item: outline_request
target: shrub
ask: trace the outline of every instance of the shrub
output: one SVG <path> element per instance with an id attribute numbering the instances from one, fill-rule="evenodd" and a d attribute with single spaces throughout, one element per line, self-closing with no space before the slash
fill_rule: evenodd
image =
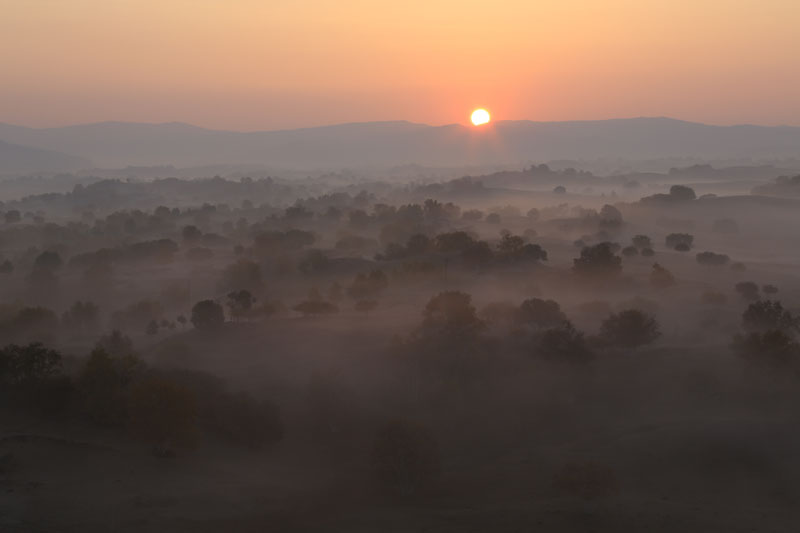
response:
<path id="1" fill-rule="evenodd" d="M 601 324 L 601 337 L 604 341 L 613 346 L 632 348 L 651 343 L 660 336 L 658 324 L 654 318 L 638 310 L 630 309 L 612 315 Z"/>

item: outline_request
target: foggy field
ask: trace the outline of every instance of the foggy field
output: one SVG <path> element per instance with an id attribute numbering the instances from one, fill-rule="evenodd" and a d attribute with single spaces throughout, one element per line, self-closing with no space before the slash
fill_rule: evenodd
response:
<path id="1" fill-rule="evenodd" d="M 793 531 L 800 492 L 796 404 L 800 398 L 798 236 L 800 197 L 785 193 L 788 182 L 753 166 L 746 181 L 727 183 L 724 168 L 700 167 L 676 171 L 601 175 L 537 167 L 423 181 L 343 175 L 328 183 L 316 177 L 110 178 L 87 175 L 41 176 L 25 191 L 21 177 L 2 182 L 0 338 L 0 528 L 4 531 L 517 531 Z M 691 172 L 691 188 L 675 178 Z"/>

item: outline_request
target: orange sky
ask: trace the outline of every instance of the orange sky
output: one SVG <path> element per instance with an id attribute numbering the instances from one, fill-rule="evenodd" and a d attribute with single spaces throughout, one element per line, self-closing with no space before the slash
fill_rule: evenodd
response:
<path id="1" fill-rule="evenodd" d="M 248 130 L 298 127 L 353 121 L 402 119 L 433 124 L 467 122 L 472 107 L 486 106 L 496 119 L 568 120 L 639 116 L 663 116 L 719 123 L 800 124 L 800 0 L 497 0 L 493 2 L 462 0 L 141 0 L 0 0 L 0 122 L 45 126 L 106 120 L 181 121 L 210 127 Z"/>

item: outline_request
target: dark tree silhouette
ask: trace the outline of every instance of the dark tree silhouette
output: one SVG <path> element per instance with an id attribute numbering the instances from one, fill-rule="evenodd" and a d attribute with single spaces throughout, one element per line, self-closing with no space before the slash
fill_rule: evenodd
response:
<path id="1" fill-rule="evenodd" d="M 650 276 L 650 284 L 657 288 L 665 288 L 675 284 L 675 279 L 671 272 L 657 263 L 654 263 L 652 269 Z"/>
<path id="2" fill-rule="evenodd" d="M 613 314 L 602 323 L 600 336 L 602 340 L 613 346 L 632 348 L 651 343 L 660 336 L 658 324 L 654 318 L 638 310 L 630 309 Z"/>
<path id="3" fill-rule="evenodd" d="M 579 275 L 590 278 L 595 277 L 612 277 L 618 275 L 622 269 L 620 257 L 614 254 L 612 244 L 607 242 L 603 242 L 593 246 L 589 246 L 582 249 L 580 258 L 574 259 L 573 272 Z"/>
<path id="4" fill-rule="evenodd" d="M 768 330 L 761 332 L 753 332 L 743 336 L 736 336 L 731 348 L 740 356 L 752 363 L 780 369 L 785 369 L 793 366 L 797 371 L 797 365 L 800 360 L 800 345 L 792 337 L 782 330 Z"/>
<path id="5" fill-rule="evenodd" d="M 533 326 L 537 328 L 546 328 L 560 325 L 567 321 L 566 315 L 562 312 L 559 304 L 553 300 L 545 300 L 537 298 L 534 298 L 523 301 L 519 308 L 518 315 L 518 319 L 521 324 Z"/>
<path id="6" fill-rule="evenodd" d="M 192 309 L 191 321 L 195 328 L 199 330 L 209 331 L 217 329 L 224 324 L 224 312 L 222 306 L 212 300 L 204 300 L 195 304 Z"/>
<path id="7" fill-rule="evenodd" d="M 241 289 L 243 290 L 233 291 L 227 295 L 228 301 L 228 306 L 233 317 L 238 318 L 247 316 L 251 311 L 257 299 L 247 290 Z"/>
<path id="8" fill-rule="evenodd" d="M 647 248 L 652 248 L 652 242 L 649 236 L 639 234 L 633 237 L 632 240 L 632 245 L 640 250 Z"/>
<path id="9" fill-rule="evenodd" d="M 573 326 L 568 320 L 556 327 L 545 330 L 539 337 L 536 348 L 536 352 L 544 357 L 555 361 L 576 362 L 585 362 L 592 358 L 592 354 L 585 342 L 584 335 Z"/>
<path id="10" fill-rule="evenodd" d="M 699 264 L 709 266 L 723 266 L 728 263 L 730 259 L 728 255 L 713 253 L 715 252 L 705 251 L 707 252 L 698 253 L 696 256 L 696 260 Z"/>
<path id="11" fill-rule="evenodd" d="M 695 191 L 691 188 L 686 186 L 680 185 L 673 185 L 670 189 L 670 196 L 677 200 L 682 201 L 688 201 L 695 200 L 697 197 Z"/>
<path id="12" fill-rule="evenodd" d="M 477 317 L 476 310 L 471 301 L 471 296 L 465 293 L 457 291 L 445 291 L 432 298 L 427 304 L 423 312 L 422 332 L 428 334 L 442 334 L 455 337 L 468 338 L 473 336 L 484 327 L 484 323 Z"/>
<path id="13" fill-rule="evenodd" d="M 783 308 L 782 304 L 778 301 L 762 300 L 750 304 L 744 312 L 742 316 L 742 326 L 748 331 L 780 330 L 788 334 L 796 333 L 800 328 L 798 321 L 789 311 Z"/>
<path id="14" fill-rule="evenodd" d="M 90 420 L 101 426 L 121 426 L 127 419 L 127 411 L 128 388 L 135 378 L 143 372 L 145 366 L 137 357 L 131 354 L 119 355 L 112 355 L 101 348 L 96 348 L 86 361 L 80 375 L 78 382 L 84 409 Z"/>
<path id="15" fill-rule="evenodd" d="M 744 299 L 749 301 L 753 301 L 759 299 L 759 288 L 757 284 L 749 281 L 740 282 L 735 285 L 735 289 L 738 294 Z"/>
<path id="16" fill-rule="evenodd" d="M 673 233 L 666 236 L 665 243 L 668 248 L 680 251 L 687 251 L 691 249 L 694 239 L 692 235 L 684 233 Z"/>

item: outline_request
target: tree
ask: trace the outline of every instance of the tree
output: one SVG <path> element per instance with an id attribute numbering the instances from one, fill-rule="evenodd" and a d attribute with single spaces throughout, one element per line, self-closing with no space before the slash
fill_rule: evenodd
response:
<path id="1" fill-rule="evenodd" d="M 83 330 L 93 328 L 97 325 L 99 310 L 97 306 L 92 302 L 88 302 L 77 301 L 62 315 L 62 324 L 71 329 Z"/>
<path id="2" fill-rule="evenodd" d="M 3 333 L 7 334 L 8 338 L 23 342 L 34 341 L 43 341 L 51 339 L 53 337 L 58 325 L 58 317 L 52 310 L 42 307 L 26 307 L 19 310 L 13 318 L 2 325 Z"/>
<path id="3" fill-rule="evenodd" d="M 728 263 L 730 259 L 728 255 L 722 254 L 717 254 L 713 252 L 708 251 L 699 253 L 696 256 L 696 260 L 699 264 L 703 265 L 712 266 L 722 266 Z"/>
<path id="4" fill-rule="evenodd" d="M 537 328 L 544 328 L 557 326 L 567 322 L 567 317 L 561 310 L 560 306 L 555 300 L 545 300 L 537 298 L 533 298 L 523 301 L 519 308 L 518 319 L 520 323 L 533 326 Z"/>
<path id="5" fill-rule="evenodd" d="M 242 289 L 243 290 L 233 291 L 227 295 L 228 301 L 228 306 L 231 312 L 231 315 L 237 318 L 247 316 L 251 311 L 256 300 L 256 299 L 249 291 Z"/>
<path id="6" fill-rule="evenodd" d="M 134 354 L 111 354 L 99 346 L 88 357 L 81 371 L 78 381 L 78 386 L 83 403 L 84 409 L 90 420 L 101 426 L 120 426 L 127 420 L 128 411 L 127 398 L 129 385 L 144 369 L 143 363 Z"/>
<path id="7" fill-rule="evenodd" d="M 650 284 L 657 288 L 666 288 L 675 284 L 675 279 L 671 272 L 657 263 L 654 263 L 652 269 L 650 276 Z"/>
<path id="8" fill-rule="evenodd" d="M 148 324 L 145 329 L 145 333 L 152 336 L 157 335 L 159 331 L 159 323 L 155 320 L 151 320 Z"/>
<path id="9" fill-rule="evenodd" d="M 7 224 L 18 223 L 21 219 L 21 213 L 17 210 L 10 210 L 4 214 L 4 219 Z"/>
<path id="10" fill-rule="evenodd" d="M 606 229 L 617 229 L 623 224 L 623 218 L 621 212 L 616 207 L 606 204 L 601 209 L 599 213 L 600 220 L 599 227 Z"/>
<path id="11" fill-rule="evenodd" d="M 668 248 L 680 251 L 688 251 L 692 246 L 694 238 L 692 235 L 684 233 L 673 233 L 666 236 L 665 243 Z"/>
<path id="12" fill-rule="evenodd" d="M 421 255 L 429 252 L 433 246 L 432 240 L 425 234 L 418 233 L 411 236 L 408 240 L 406 246 L 406 251 L 408 255 Z"/>
<path id="13" fill-rule="evenodd" d="M 471 267 L 484 267 L 492 261 L 494 254 L 486 241 L 477 241 L 472 244 L 461 252 L 461 258 L 465 264 Z"/>
<path id="14" fill-rule="evenodd" d="M 759 288 L 757 284 L 749 281 L 740 282 L 735 285 L 735 289 L 738 294 L 744 299 L 749 301 L 753 301 L 759 299 Z"/>
<path id="15" fill-rule="evenodd" d="M 444 291 L 433 297 L 427 304 L 423 312 L 422 332 L 428 334 L 441 334 L 451 337 L 464 339 L 472 337 L 486 325 L 477 317 L 475 308 L 471 303 L 471 296 L 465 293 L 457 291 Z"/>
<path id="16" fill-rule="evenodd" d="M 735 336 L 732 348 L 736 353 L 750 362 L 780 369 L 788 367 L 795 367 L 800 359 L 800 345 L 790 336 L 785 332 L 779 329 L 750 333 L 745 336 Z"/>
<path id="17" fill-rule="evenodd" d="M 753 332 L 755 331 L 779 330 L 785 333 L 790 334 L 796 333 L 800 328 L 798 321 L 789 311 L 783 308 L 782 304 L 778 301 L 762 300 L 750 304 L 742 316 L 742 324 L 745 330 Z"/>
<path id="18" fill-rule="evenodd" d="M 34 268 L 52 272 L 58 269 L 62 266 L 63 262 L 59 254 L 53 251 L 44 251 L 36 257 L 34 264 Z"/>
<path id="19" fill-rule="evenodd" d="M 652 248 L 652 242 L 649 236 L 639 234 L 633 237 L 632 240 L 632 245 L 640 250 L 647 248 Z"/>
<path id="20" fill-rule="evenodd" d="M 589 360 L 592 356 L 591 352 L 586 345 L 583 334 L 579 331 L 568 321 L 565 321 L 556 327 L 545 330 L 539 337 L 536 348 L 536 352 L 548 359 L 559 361 L 583 362 Z"/>
<path id="21" fill-rule="evenodd" d="M 762 286 L 762 293 L 770 295 L 777 294 L 779 291 L 777 287 L 773 285 L 769 284 L 766 284 Z"/>
<path id="22" fill-rule="evenodd" d="M 372 468 L 375 479 L 387 490 L 401 496 L 410 496 L 418 493 L 430 485 L 439 473 L 441 466 L 441 459 L 437 443 L 431 432 L 421 425 L 405 419 L 394 419 L 386 422 L 377 430 L 372 451 Z"/>
<path id="23" fill-rule="evenodd" d="M 114 330 L 108 335 L 102 336 L 98 341 L 95 347 L 96 349 L 100 349 L 113 356 L 122 356 L 135 355 L 133 343 L 129 337 L 123 334 L 118 330 Z"/>
<path id="24" fill-rule="evenodd" d="M 212 300 L 204 300 L 195 304 L 192 309 L 191 316 L 191 321 L 196 329 L 204 331 L 212 331 L 220 328 L 224 323 L 224 312 L 222 306 Z"/>
<path id="25" fill-rule="evenodd" d="M 618 275 L 622 269 L 620 257 L 615 255 L 613 251 L 612 244 L 608 242 L 604 242 L 593 246 L 583 247 L 580 258 L 574 259 L 573 272 L 579 275 L 587 277 L 612 277 Z"/>
<path id="26" fill-rule="evenodd" d="M 159 456 L 168 456 L 174 453 L 176 448 L 186 448 L 195 443 L 197 428 L 197 410 L 195 395 L 187 388 L 162 378 L 151 376 L 137 382 L 131 387 L 129 404 L 130 420 L 134 432 L 153 446 L 153 452 Z"/>
<path id="27" fill-rule="evenodd" d="M 654 318 L 638 310 L 631 309 L 622 311 L 617 314 L 612 314 L 602 323 L 600 337 L 610 345 L 628 348 L 632 348 L 651 343 L 660 336 L 658 324 Z"/>
<path id="28" fill-rule="evenodd" d="M 669 195 L 676 200 L 681 201 L 690 201 L 696 199 L 696 195 L 695 191 L 691 188 L 686 186 L 680 185 L 673 185 L 670 189 Z"/>
<path id="29" fill-rule="evenodd" d="M 192 225 L 186 225 L 182 230 L 182 237 L 184 241 L 188 244 L 194 244 L 198 242 L 202 237 L 202 233 L 196 226 Z"/>
<path id="30" fill-rule="evenodd" d="M 437 251 L 445 253 L 458 252 L 462 252 L 467 249 L 475 243 L 475 241 L 467 232 L 461 231 L 454 231 L 456 232 L 442 233 L 438 234 L 435 238 L 435 246 Z"/>
<path id="31" fill-rule="evenodd" d="M 65 410 L 73 395 L 73 384 L 71 379 L 63 374 L 61 354 L 38 343 L 34 343 L 25 346 L 9 345 L 0 350 L 0 402 L 7 396 L 21 402 L 25 406 L 37 409 L 41 414 L 49 415 Z"/>
<path id="32" fill-rule="evenodd" d="M 40 343 L 32 343 L 25 346 L 20 346 L 12 344 L 0 349 L 0 382 L 12 387 L 29 386 L 55 375 L 61 371 L 62 365 L 62 357 L 59 352 L 47 348 Z"/>

